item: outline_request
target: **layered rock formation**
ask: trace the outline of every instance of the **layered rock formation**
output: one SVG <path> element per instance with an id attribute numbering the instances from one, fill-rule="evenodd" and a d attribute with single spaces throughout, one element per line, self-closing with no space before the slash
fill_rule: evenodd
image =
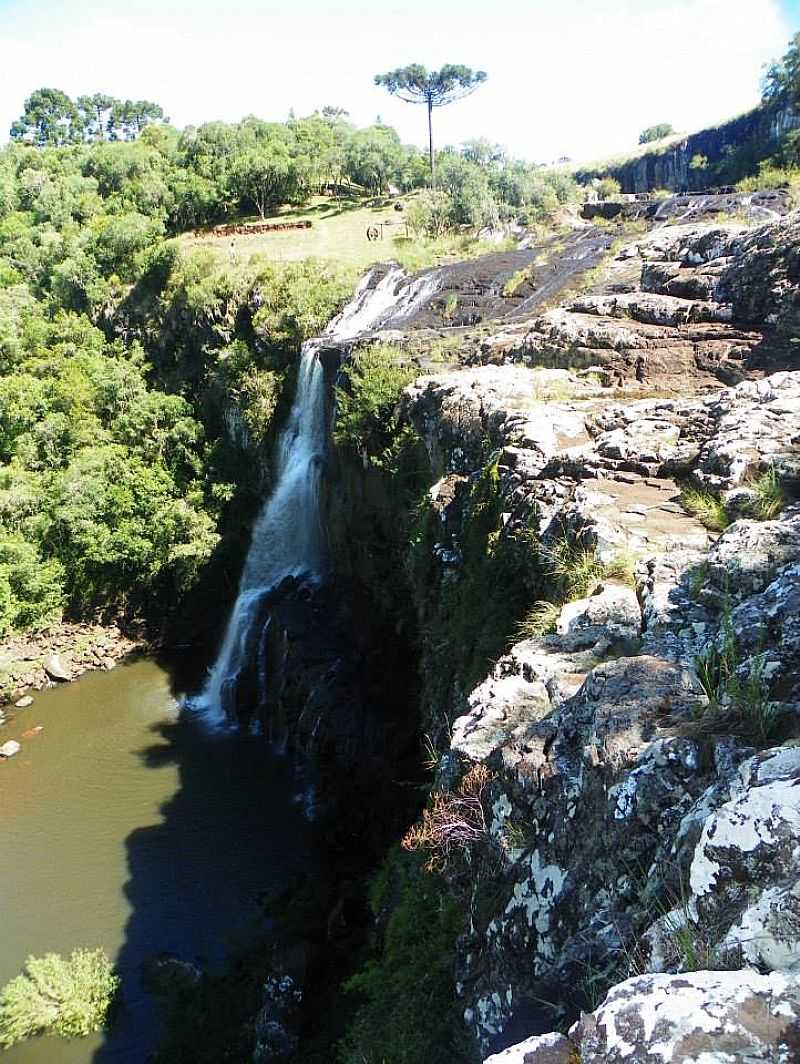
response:
<path id="1" fill-rule="evenodd" d="M 464 808 L 464 781 L 481 768 L 480 817 L 459 849 L 437 837 L 433 814 L 418 836 L 464 906 L 456 979 L 465 1022 L 492 1062 L 793 1060 L 800 1042 L 800 874 L 800 747 L 800 504 L 800 370 L 793 345 L 800 280 L 795 264 L 800 222 L 794 217 L 752 232 L 717 226 L 660 228 L 625 246 L 594 289 L 549 312 L 503 325 L 468 348 L 471 363 L 421 378 L 405 392 L 402 413 L 424 442 L 433 472 L 424 585 L 416 588 L 420 625 L 431 634 L 446 602 L 472 579 L 469 543 L 491 500 L 499 519 L 483 542 L 493 555 L 512 543 L 528 598 L 517 639 L 477 685 L 445 659 L 429 635 L 424 667 L 436 675 L 436 693 L 423 698 L 429 733 L 450 743 L 440 760 L 433 792 L 436 810 Z M 490 615 L 492 602 L 456 599 Z"/>
<path id="2" fill-rule="evenodd" d="M 709 184 L 709 171 L 713 173 L 715 167 L 723 166 L 730 152 L 748 151 L 756 158 L 763 158 L 771 152 L 779 139 L 800 125 L 800 117 L 793 108 L 761 106 L 724 123 L 686 136 L 674 136 L 664 143 L 657 144 L 628 159 L 594 167 L 585 167 L 577 172 L 578 179 L 584 182 L 595 176 L 609 174 L 620 182 L 625 193 L 645 192 L 655 188 L 678 190 L 702 188 Z M 691 165 L 698 155 L 706 161 L 702 166 Z"/>

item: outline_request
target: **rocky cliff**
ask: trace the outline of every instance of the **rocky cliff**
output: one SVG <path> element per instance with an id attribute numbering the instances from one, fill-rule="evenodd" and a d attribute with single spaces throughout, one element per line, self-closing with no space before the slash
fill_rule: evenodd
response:
<path id="1" fill-rule="evenodd" d="M 625 193 L 645 192 L 653 189 L 692 190 L 733 181 L 756 168 L 758 162 L 772 152 L 780 138 L 800 125 L 800 116 L 792 109 L 762 106 L 719 125 L 682 137 L 674 137 L 663 143 L 654 145 L 627 159 L 579 169 L 576 175 L 579 181 L 585 182 L 603 174 L 609 174 L 619 181 Z M 699 159 L 706 160 L 702 165 L 696 165 Z M 745 169 L 739 173 L 740 165 Z"/>
<path id="2" fill-rule="evenodd" d="M 398 417 L 425 445 L 431 480 L 405 537 L 404 570 L 418 625 L 422 718 L 437 765 L 428 806 L 405 840 L 444 881 L 461 914 L 452 980 L 465 1026 L 492 1062 L 793 1060 L 800 1044 L 800 887 L 797 858 L 800 835 L 800 627 L 800 368 L 796 353 L 800 216 L 750 230 L 721 225 L 668 226 L 627 239 L 585 291 L 544 312 L 519 313 L 462 340 L 449 366 L 419 378 L 404 394 Z M 401 341 L 418 351 L 428 333 L 411 330 Z"/>

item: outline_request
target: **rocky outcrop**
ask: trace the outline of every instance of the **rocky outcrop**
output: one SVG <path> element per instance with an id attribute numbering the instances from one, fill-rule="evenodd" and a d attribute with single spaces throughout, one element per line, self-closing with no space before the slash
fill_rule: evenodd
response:
<path id="1" fill-rule="evenodd" d="M 679 190 L 703 188 L 716 182 L 708 176 L 721 170 L 725 181 L 725 165 L 728 154 L 743 148 L 749 149 L 754 159 L 764 158 L 772 152 L 779 137 L 800 126 L 800 116 L 793 109 L 762 106 L 720 125 L 685 136 L 676 136 L 644 150 L 638 155 L 619 163 L 611 161 L 605 167 L 580 169 L 575 176 L 584 182 L 602 174 L 609 174 L 620 182 L 625 193 L 636 193 L 662 188 Z M 699 156 L 706 160 L 702 166 L 693 166 L 692 161 Z"/>
<path id="2" fill-rule="evenodd" d="M 520 362 L 525 365 L 594 369 L 604 382 L 684 394 L 720 381 L 731 385 L 750 375 L 800 366 L 792 340 L 792 330 L 796 325 L 799 277 L 795 263 L 799 219 L 795 215 L 745 233 L 735 227 L 710 224 L 662 226 L 623 247 L 598 289 L 535 318 L 512 322 L 481 340 L 480 361 Z"/>
<path id="3" fill-rule="evenodd" d="M 444 480 L 473 476 L 480 440 L 497 450 L 506 535 L 527 524 L 545 545 L 569 536 L 609 568 L 621 551 L 633 552 L 631 587 L 600 569 L 587 594 L 556 609 L 552 632 L 520 641 L 453 712 L 452 743 L 440 769 L 440 786 L 449 787 L 471 764 L 485 764 L 492 774 L 485 848 L 496 855 L 493 889 L 501 898 L 488 915 L 472 912 L 460 952 L 459 982 L 467 1022 L 486 1047 L 541 1001 L 557 1001 L 556 1018 L 581 1007 L 586 979 L 610 981 L 627 966 L 648 965 L 650 927 L 678 906 L 709 956 L 727 957 L 746 928 L 765 928 L 770 899 L 780 899 L 785 913 L 758 958 L 798 952 L 800 926 L 780 948 L 774 943 L 792 927 L 797 883 L 789 868 L 798 838 L 791 783 L 800 760 L 792 747 L 748 758 L 753 746 L 795 725 L 800 681 L 796 617 L 798 561 L 797 508 L 788 503 L 774 520 L 740 519 L 715 538 L 684 510 L 676 480 L 689 478 L 729 497 L 764 470 L 785 471 L 790 483 L 800 437 L 800 374 L 786 373 L 703 397 L 604 404 L 597 398 L 531 402 L 538 371 L 511 366 L 459 371 L 420 381 L 408 391 L 407 410 Z M 461 525 L 445 504 L 439 545 L 442 588 L 459 577 Z M 701 664 L 732 657 L 736 681 L 726 694 Z M 716 850 L 712 840 L 739 838 L 739 854 Z M 725 895 L 721 868 L 735 893 Z M 747 853 L 742 838 L 755 838 Z"/>
<path id="4" fill-rule="evenodd" d="M 693 1060 L 791 1063 L 796 1057 L 800 1041 L 800 981 L 775 974 L 762 975 L 753 970 L 732 972 L 697 972 L 678 975 L 648 975 L 629 980 L 615 987 L 601 1007 L 586 1016 L 570 1030 L 570 1038 L 582 1064 L 679 1064 Z"/>
<path id="5" fill-rule="evenodd" d="M 438 852 L 433 817 L 423 844 L 446 876 L 466 915 L 457 950 L 457 987 L 466 1024 L 491 1061 L 686 1060 L 721 1051 L 752 1060 L 790 1060 L 797 1046 L 800 955 L 800 878 L 797 871 L 800 708 L 800 506 L 800 371 L 769 367 L 795 364 L 790 341 L 796 292 L 791 250 L 796 219 L 777 227 L 745 234 L 721 227 L 660 230 L 642 238 L 617 261 L 617 277 L 635 265 L 642 278 L 630 291 L 598 290 L 485 339 L 480 364 L 423 376 L 406 390 L 400 412 L 425 444 L 434 482 L 427 497 L 432 525 L 418 602 L 423 631 L 439 634 L 442 604 L 484 606 L 458 591 L 474 585 L 476 522 L 489 552 L 515 565 L 529 605 L 510 647 L 471 685 L 460 674 L 443 685 L 439 673 L 450 667 L 429 637 L 425 662 L 436 695 L 423 700 L 431 735 L 450 738 L 435 775 L 436 810 L 459 809 L 461 782 L 481 768 L 483 818 L 469 824 L 468 843 Z M 608 381 L 630 374 L 634 356 L 644 373 L 670 379 L 680 393 L 642 398 Z M 712 531 L 688 510 L 687 484 L 713 503 L 724 530 Z M 566 1037 L 552 1032 L 584 1015 Z M 770 297 L 755 297 L 768 277 Z"/>

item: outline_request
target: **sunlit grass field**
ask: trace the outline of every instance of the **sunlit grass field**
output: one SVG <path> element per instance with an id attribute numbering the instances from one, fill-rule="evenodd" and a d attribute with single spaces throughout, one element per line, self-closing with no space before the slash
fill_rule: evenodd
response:
<path id="1" fill-rule="evenodd" d="M 449 259 L 470 257 L 498 247 L 477 241 L 473 236 L 456 235 L 430 240 L 407 235 L 403 212 L 395 210 L 392 203 L 381 206 L 365 205 L 363 200 L 338 200 L 326 197 L 315 197 L 305 207 L 283 207 L 264 222 L 312 221 L 312 228 L 232 236 L 215 234 L 213 230 L 198 230 L 180 237 L 183 244 L 193 248 L 211 248 L 217 252 L 221 261 L 229 261 L 232 239 L 237 259 L 246 262 L 253 254 L 275 261 L 297 261 L 308 258 L 331 260 L 359 271 L 376 262 L 397 261 L 411 272 Z M 369 241 L 365 233 L 370 226 L 380 227 L 383 222 L 383 239 Z M 242 224 L 259 222 L 260 218 L 254 215 L 240 220 Z M 400 201 L 406 207 L 413 197 L 403 197 Z"/>

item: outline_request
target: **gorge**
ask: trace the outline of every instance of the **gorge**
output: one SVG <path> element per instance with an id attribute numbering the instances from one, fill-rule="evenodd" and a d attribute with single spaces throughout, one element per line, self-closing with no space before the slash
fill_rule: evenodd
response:
<path id="1" fill-rule="evenodd" d="M 156 692 L 136 719 L 117 718 L 108 747 L 139 750 L 149 729 L 162 741 L 139 755 L 137 771 L 158 775 L 176 756 L 186 775 L 178 799 L 152 786 L 169 830 L 156 846 L 188 854 L 177 889 L 160 891 L 152 869 L 139 868 L 154 893 L 136 899 L 132 933 L 196 966 L 176 991 L 185 1026 L 158 1060 L 219 1059 L 220 1043 L 240 1060 L 328 1060 L 336 1041 L 342 1061 L 416 1060 L 521 1062 L 622 1060 L 633 1044 L 639 1060 L 682 1060 L 719 1052 L 790 1061 L 800 1015 L 797 985 L 797 604 L 800 377 L 794 338 L 798 321 L 797 216 L 718 220 L 710 196 L 706 216 L 687 221 L 666 203 L 656 226 L 585 227 L 528 248 L 498 251 L 409 277 L 393 266 L 372 269 L 322 335 L 305 343 L 266 501 L 256 516 L 233 608 L 210 675 L 167 678 L 148 661 L 84 678 L 11 717 L 14 730 L 51 703 L 85 696 L 101 717 L 128 683 Z M 189 924 L 200 919 L 209 938 L 236 924 L 238 907 L 255 921 L 244 938 L 289 926 L 282 940 L 221 975 L 221 951 L 201 957 Z M 114 1046 L 130 1026 L 101 1045 L 69 1045 L 75 1061 L 141 1059 L 142 1042 Z M 141 789 L 140 777 L 98 754 L 87 787 Z M 32 891 L 47 829 L 27 843 L 19 821 L 20 891 Z M 135 923 L 165 903 L 185 910 L 174 934 Z M 80 746 L 69 746 L 55 708 L 44 724 L 75 761 L 64 790 L 81 781 Z M 26 798 L 25 761 L 5 764 L 10 795 Z M 35 1039 L 9 1052 L 9 1060 L 40 1061 L 50 1042 Z M 121 947 L 122 971 L 133 986 L 146 951 Z M 120 948 L 120 933 L 97 927 L 111 951 Z M 364 909 L 364 882 L 372 873 L 372 917 Z M 18 950 L 39 948 L 27 924 Z M 200 901 L 186 893 L 186 877 L 201 884 Z M 336 988 L 361 965 L 348 994 Z M 43 925 L 42 946 L 62 941 Z M 214 1011 L 223 1033 L 203 1026 Z M 219 807 L 228 784 L 237 798 Z"/>

